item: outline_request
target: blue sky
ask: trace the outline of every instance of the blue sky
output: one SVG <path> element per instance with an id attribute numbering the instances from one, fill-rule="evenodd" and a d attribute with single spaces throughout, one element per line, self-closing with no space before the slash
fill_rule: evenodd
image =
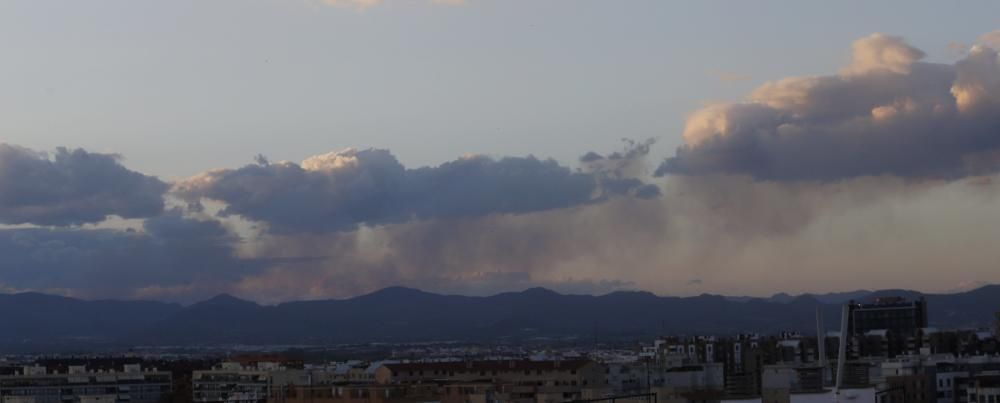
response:
<path id="1" fill-rule="evenodd" d="M 847 61 L 851 41 L 876 31 L 903 36 L 933 61 L 953 61 L 957 58 L 948 43 L 970 44 L 976 37 L 997 27 L 1000 3 L 988 1 L 946 3 L 929 1 L 837 2 L 752 1 L 469 0 L 458 6 L 437 5 L 421 0 L 387 0 L 371 7 L 329 6 L 313 0 L 114 0 L 88 1 L 6 0 L 0 4 L 0 111 L 0 140 L 40 150 L 69 146 L 123 154 L 128 167 L 168 179 L 182 178 L 210 168 L 240 166 L 260 152 L 275 160 L 293 160 L 350 146 L 389 148 L 406 166 L 435 165 L 467 153 L 552 157 L 569 164 L 588 151 L 617 150 L 620 137 L 660 139 L 652 154 L 662 158 L 679 145 L 684 117 L 706 102 L 738 100 L 763 81 L 789 76 L 833 73 Z"/>

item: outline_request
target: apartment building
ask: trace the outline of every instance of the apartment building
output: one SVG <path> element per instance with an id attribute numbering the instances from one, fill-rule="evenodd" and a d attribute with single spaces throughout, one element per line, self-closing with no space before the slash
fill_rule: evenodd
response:
<path id="1" fill-rule="evenodd" d="M 303 370 L 286 368 L 275 363 L 265 362 L 259 362 L 255 365 L 244 365 L 237 362 L 225 362 L 210 370 L 194 371 L 192 375 L 192 397 L 194 402 L 205 403 L 264 403 L 274 390 L 291 385 L 307 385 L 311 384 L 310 372 Z"/>
<path id="2" fill-rule="evenodd" d="M 557 402 L 578 399 L 593 390 L 609 390 L 606 380 L 605 368 L 596 362 L 585 360 L 560 360 L 540 361 L 518 360 L 490 360 L 484 361 L 422 362 L 385 364 L 376 370 L 376 383 L 382 385 L 438 384 L 442 390 L 441 395 L 464 396 L 460 401 L 470 401 L 485 399 L 492 401 L 518 402 L 531 401 L 542 403 L 549 401 Z"/>
<path id="3" fill-rule="evenodd" d="M 969 383 L 966 402 L 971 403 L 977 402 L 980 403 L 1000 403 L 1000 374 L 992 374 L 988 375 L 981 375 L 973 377 Z"/>
<path id="4" fill-rule="evenodd" d="M 170 372 L 142 368 L 139 364 L 124 365 L 120 370 L 89 370 L 84 366 L 70 366 L 66 372 L 49 371 L 44 367 L 37 366 L 25 367 L 13 374 L 0 376 L 0 403 L 158 403 L 172 392 L 172 377 Z"/>
<path id="5" fill-rule="evenodd" d="M 386 363 L 376 370 L 375 378 L 377 383 L 384 384 L 414 383 L 428 381 L 442 380 L 452 382 L 466 382 L 488 380 L 498 382 L 542 386 L 560 386 L 599 387 L 605 384 L 605 369 L 595 362 L 587 360 L 562 360 L 542 361 L 514 360 L 493 360 L 487 361 L 418 362 L 414 363 Z"/>

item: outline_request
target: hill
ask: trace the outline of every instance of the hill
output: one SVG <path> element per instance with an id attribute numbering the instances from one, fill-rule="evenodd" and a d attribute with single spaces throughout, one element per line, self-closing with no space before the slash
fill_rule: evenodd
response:
<path id="1" fill-rule="evenodd" d="M 789 330 L 814 333 L 816 308 L 823 309 L 828 329 L 836 329 L 840 304 L 826 302 L 861 296 L 860 292 L 822 296 L 804 295 L 765 299 L 749 298 L 738 299 L 708 294 L 691 297 L 664 297 L 645 292 L 617 292 L 600 296 L 560 294 L 550 290 L 538 288 L 483 297 L 435 294 L 407 288 L 394 287 L 349 299 L 288 302 L 269 307 L 224 294 L 186 307 L 174 304 L 140 301 L 89 301 L 34 293 L 0 295 L 0 313 L 5 325 L 0 338 L 0 350 L 93 348 L 99 346 L 165 345 L 288 344 L 310 345 L 378 341 L 483 340 L 576 336 L 591 338 L 596 334 L 607 338 L 665 334 L 730 334 L 740 332 L 770 332 Z M 1000 286 L 988 286 L 956 294 L 925 294 L 903 290 L 865 291 L 865 299 L 880 295 L 922 296 L 928 300 L 930 325 L 944 328 L 989 326 L 1000 307 Z"/>

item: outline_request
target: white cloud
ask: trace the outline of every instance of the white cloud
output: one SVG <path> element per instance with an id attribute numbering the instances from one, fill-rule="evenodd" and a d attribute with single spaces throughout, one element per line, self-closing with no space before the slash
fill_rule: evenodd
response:
<path id="1" fill-rule="evenodd" d="M 989 156 L 1000 152 L 1000 65 L 996 51 L 983 45 L 974 46 L 963 59 L 952 65 L 923 62 L 924 53 L 894 36 L 875 34 L 854 42 L 852 61 L 838 74 L 825 76 L 791 77 L 763 84 L 752 92 L 746 101 L 708 106 L 691 114 L 687 120 L 683 134 L 685 144 L 658 168 L 657 174 L 744 174 L 767 180 L 836 180 L 850 177 L 885 174 L 912 177 L 959 177 L 987 172 L 1000 168 L 1000 160 L 991 166 Z"/>

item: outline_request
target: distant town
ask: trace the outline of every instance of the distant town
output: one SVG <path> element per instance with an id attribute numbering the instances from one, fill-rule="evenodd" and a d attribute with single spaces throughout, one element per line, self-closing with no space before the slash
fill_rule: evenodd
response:
<path id="1" fill-rule="evenodd" d="M 1000 312 L 996 312 L 993 328 L 961 329 L 936 328 L 929 325 L 929 302 L 922 297 L 880 296 L 838 305 L 842 316 L 830 321 L 828 310 L 815 309 L 815 331 L 785 331 L 768 334 L 665 335 L 642 340 L 555 339 L 530 341 L 357 343 L 323 347 L 281 346 L 148 347 L 104 353 L 12 354 L 0 358 L 0 403 L 149 403 L 172 402 L 221 403 L 380 403 L 405 402 L 488 403 L 551 403 L 575 401 L 670 402 L 789 402 L 834 401 L 932 403 L 1000 403 Z"/>

